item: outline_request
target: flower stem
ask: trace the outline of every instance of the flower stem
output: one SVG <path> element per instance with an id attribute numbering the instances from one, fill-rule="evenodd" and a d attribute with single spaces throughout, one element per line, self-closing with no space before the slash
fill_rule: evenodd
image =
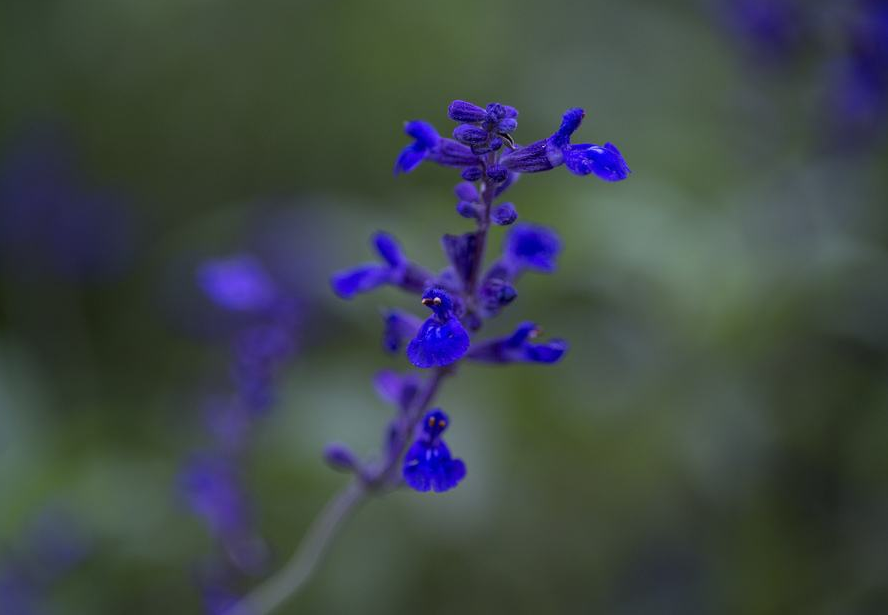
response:
<path id="1" fill-rule="evenodd" d="M 389 490 L 386 486 L 391 484 L 400 460 L 406 452 L 409 441 L 401 451 L 379 475 L 388 479 L 374 484 L 367 484 L 357 477 L 331 499 L 314 520 L 293 555 L 278 572 L 253 590 L 227 611 L 223 615 L 266 615 L 272 612 L 301 591 L 318 567 L 344 524 L 357 508 L 375 494 L 383 494 Z M 429 378 L 411 417 L 410 434 L 436 395 L 444 376 L 450 372 L 448 368 L 436 368 Z"/>

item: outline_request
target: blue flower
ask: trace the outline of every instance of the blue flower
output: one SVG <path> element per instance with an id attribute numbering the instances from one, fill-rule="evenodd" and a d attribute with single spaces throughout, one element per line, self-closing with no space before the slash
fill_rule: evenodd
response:
<path id="1" fill-rule="evenodd" d="M 421 368 L 442 367 L 459 360 L 467 351 L 470 343 L 468 334 L 454 314 L 454 304 L 447 292 L 440 288 L 435 287 L 428 290 L 423 296 L 422 303 L 432 310 L 433 315 L 425 321 L 414 339 L 408 345 L 407 356 L 414 365 Z"/>
<path id="2" fill-rule="evenodd" d="M 452 458 L 449 450 L 441 437 L 450 422 L 447 415 L 438 408 L 427 413 L 423 420 L 421 433 L 405 455 L 402 474 L 407 485 L 417 491 L 425 492 L 429 491 L 444 492 L 454 488 L 466 476 L 466 469 L 462 460 Z"/>
<path id="3" fill-rule="evenodd" d="M 414 142 L 403 149 L 397 158 L 394 167 L 394 174 L 409 173 L 414 169 L 424 160 L 430 160 L 444 166 L 461 167 L 472 167 L 480 165 L 481 161 L 473 151 L 465 145 L 456 141 L 440 137 L 434 127 L 429 123 L 417 120 L 405 123 L 405 133 L 414 138 Z"/>
<path id="4" fill-rule="evenodd" d="M 219 306 L 234 311 L 254 311 L 268 307 L 276 297 L 276 290 L 273 281 L 258 259 L 248 254 L 239 254 L 227 258 L 211 259 L 198 266 L 197 275 L 198 284 L 210 299 Z"/>
<path id="5" fill-rule="evenodd" d="M 554 231 L 545 227 L 527 223 L 520 223 L 513 226 L 506 238 L 502 262 L 511 272 L 511 278 L 526 269 L 544 273 L 551 273 L 556 269 L 558 256 L 562 248 L 560 239 Z"/>
<path id="6" fill-rule="evenodd" d="M 588 144 L 571 145 L 570 138 L 582 122 L 585 112 L 577 107 L 565 112 L 559 129 L 547 139 L 541 140 L 507 153 L 500 160 L 500 164 L 507 170 L 522 173 L 531 173 L 547 171 L 563 164 L 574 174 L 583 176 L 592 173 L 606 181 L 619 181 L 625 179 L 631 172 L 618 148 L 609 142 L 604 145 Z"/>
<path id="7" fill-rule="evenodd" d="M 368 263 L 354 268 L 341 271 L 333 275 L 331 279 L 332 288 L 342 299 L 350 299 L 358 294 L 368 292 L 386 284 L 395 285 L 409 292 L 422 293 L 432 277 L 431 273 L 409 261 L 405 256 L 393 236 L 380 231 L 374 237 L 375 248 L 385 263 Z"/>
<path id="8" fill-rule="evenodd" d="M 395 175 L 401 172 L 408 173 L 421 163 L 426 156 L 437 144 L 440 138 L 435 128 L 426 122 L 418 121 L 406 122 L 404 130 L 407 135 L 414 138 L 414 142 L 404 148 L 396 160 L 394 170 Z"/>
<path id="9" fill-rule="evenodd" d="M 559 361 L 567 350 L 568 346 L 566 341 L 559 339 L 554 339 L 545 343 L 535 343 L 531 341 L 539 334 L 539 330 L 533 322 L 524 322 L 510 336 L 489 340 L 476 345 L 472 348 L 467 357 L 477 361 L 495 363 L 532 362 L 550 364 Z"/>

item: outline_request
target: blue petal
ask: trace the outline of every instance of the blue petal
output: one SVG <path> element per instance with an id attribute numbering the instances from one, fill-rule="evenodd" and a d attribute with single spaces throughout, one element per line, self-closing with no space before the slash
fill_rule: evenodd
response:
<path id="1" fill-rule="evenodd" d="M 390 234 L 383 232 L 377 232 L 373 239 L 377 251 L 384 260 L 392 267 L 398 267 L 406 263 L 407 260 L 395 238 Z"/>
<path id="2" fill-rule="evenodd" d="M 579 127 L 585 116 L 584 110 L 580 108 L 573 108 L 566 111 L 563 116 L 561 125 L 554 135 L 550 139 L 553 145 L 559 148 L 565 147 L 569 142 L 572 135 Z"/>
<path id="3" fill-rule="evenodd" d="M 390 268 L 374 263 L 335 273 L 331 279 L 331 285 L 335 293 L 344 299 L 350 299 L 357 294 L 370 291 L 390 281 L 391 273 Z"/>
<path id="4" fill-rule="evenodd" d="M 396 160 L 393 173 L 397 175 L 402 172 L 409 173 L 421 163 L 425 156 L 427 150 L 414 143 L 405 147 L 401 152 Z"/>
<path id="5" fill-rule="evenodd" d="M 452 459 L 450 452 L 446 445 L 441 441 L 431 443 L 420 440 L 413 444 L 405 457 L 402 474 L 406 484 L 416 491 L 425 492 L 431 491 L 444 492 L 456 487 L 466 474 L 465 464 L 459 459 Z"/>
<path id="6" fill-rule="evenodd" d="M 557 234 L 549 228 L 524 223 L 514 225 L 506 240 L 505 259 L 510 265 L 523 269 L 530 269 L 542 272 L 549 273 L 555 270 L 558 256 L 561 250 L 561 243 Z"/>
<path id="7" fill-rule="evenodd" d="M 437 318 L 433 317 L 426 320 L 416 337 L 409 344 L 407 350 L 407 356 L 414 365 L 421 368 L 439 367 L 448 365 L 460 359 L 468 349 L 470 341 L 467 333 L 457 319 L 451 318 L 442 324 Z"/>
<path id="8" fill-rule="evenodd" d="M 539 344 L 526 344 L 524 349 L 525 361 L 549 364 L 558 362 L 566 352 L 568 348 L 567 341 L 556 339 L 547 343 Z"/>
<path id="9" fill-rule="evenodd" d="M 448 111 L 449 118 L 455 121 L 462 122 L 480 122 L 484 120 L 487 114 L 485 109 L 466 101 L 458 100 L 453 100 L 449 106 Z"/>
<path id="10" fill-rule="evenodd" d="M 437 144 L 440 138 L 436 130 L 430 123 L 418 120 L 405 123 L 405 133 L 414 138 L 418 147 L 426 150 L 434 148 Z"/>
<path id="11" fill-rule="evenodd" d="M 603 146 L 591 144 L 571 145 L 564 148 L 564 162 L 568 169 L 576 175 L 584 176 L 593 173 L 603 180 L 614 182 L 624 180 L 631 172 L 620 152 L 613 144 L 607 143 Z"/>

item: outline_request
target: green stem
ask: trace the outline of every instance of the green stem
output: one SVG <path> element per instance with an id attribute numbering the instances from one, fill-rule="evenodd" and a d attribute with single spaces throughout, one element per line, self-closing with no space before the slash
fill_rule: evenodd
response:
<path id="1" fill-rule="evenodd" d="M 312 523 L 293 555 L 277 573 L 261 584 L 225 613 L 225 615 L 268 615 L 300 592 L 319 566 L 335 538 L 350 516 L 373 494 L 387 492 L 394 482 L 395 472 L 410 443 L 408 438 L 399 455 L 393 458 L 380 474 L 381 480 L 369 486 L 357 477 L 329 501 Z M 450 372 L 447 368 L 437 368 L 431 376 L 410 417 L 410 424 L 407 433 L 411 434 L 437 393 L 444 376 Z"/>

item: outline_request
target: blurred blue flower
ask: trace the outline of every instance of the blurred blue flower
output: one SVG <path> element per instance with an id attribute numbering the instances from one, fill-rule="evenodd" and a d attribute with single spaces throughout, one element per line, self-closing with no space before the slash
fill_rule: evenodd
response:
<path id="1" fill-rule="evenodd" d="M 88 187 L 75 162 L 76 156 L 73 148 L 58 130 L 45 126 L 23 135 L 8 148 L 0 167 L 0 260 L 12 263 L 11 271 L 30 276 L 47 274 L 76 282 L 111 280 L 124 272 L 130 262 L 134 245 L 131 212 L 123 200 L 106 187 Z"/>
<path id="2" fill-rule="evenodd" d="M 207 296 L 221 307 L 237 311 L 252 311 L 266 308 L 273 302 L 277 294 L 275 286 L 270 276 L 256 257 L 246 254 L 240 254 L 229 257 L 209 260 L 200 265 L 197 272 L 198 283 Z"/>

